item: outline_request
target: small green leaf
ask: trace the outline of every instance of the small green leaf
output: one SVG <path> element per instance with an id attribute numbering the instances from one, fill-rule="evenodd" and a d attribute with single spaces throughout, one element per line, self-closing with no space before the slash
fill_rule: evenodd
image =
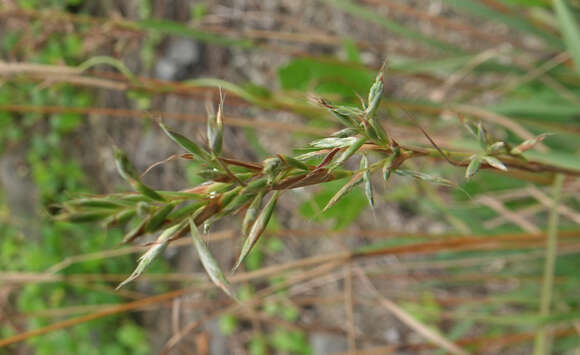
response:
<path id="1" fill-rule="evenodd" d="M 472 156 L 471 160 L 466 170 L 465 177 L 468 179 L 475 175 L 479 169 L 481 165 L 481 157 L 476 155 Z"/>
<path id="2" fill-rule="evenodd" d="M 478 136 L 479 143 L 482 149 L 487 149 L 488 144 L 487 133 L 481 122 L 479 122 L 477 126 L 477 138 Z"/>
<path id="3" fill-rule="evenodd" d="M 369 167 L 368 159 L 366 155 L 366 154 L 362 156 L 360 166 L 361 170 L 364 169 L 363 178 L 364 187 L 365 195 L 369 204 L 371 208 L 374 208 L 374 200 L 372 186 L 370 180 L 370 173 L 368 169 Z"/>
<path id="4" fill-rule="evenodd" d="M 189 219 L 190 232 L 194 246 L 200 258 L 201 263 L 208 274 L 213 283 L 224 291 L 229 296 L 234 299 L 236 299 L 235 295 L 228 280 L 227 280 L 222 271 L 210 252 L 197 227 L 192 216 Z"/>
<path id="5" fill-rule="evenodd" d="M 350 136 L 351 137 L 340 138 L 336 137 L 332 137 L 316 140 L 308 144 L 311 147 L 321 149 L 341 148 L 349 146 L 353 144 L 357 141 L 357 138 Z"/>
<path id="6" fill-rule="evenodd" d="M 136 225 L 132 228 L 124 235 L 121 243 L 124 244 L 128 243 L 132 241 L 136 238 L 144 233 L 144 228 L 146 224 L 149 220 L 145 218 L 146 219 L 143 219 Z"/>
<path id="7" fill-rule="evenodd" d="M 145 232 L 152 232 L 158 229 L 175 206 L 175 203 L 168 203 L 168 204 L 160 208 L 149 218 L 148 222 L 145 227 Z"/>
<path id="8" fill-rule="evenodd" d="M 357 185 L 362 179 L 364 172 L 360 171 L 358 173 L 354 174 L 348 182 L 339 190 L 336 193 L 328 202 L 324 208 L 322 212 L 324 212 L 330 208 L 337 203 L 340 199 L 342 197 L 353 187 Z"/>
<path id="9" fill-rule="evenodd" d="M 141 181 L 137 180 L 132 184 L 135 190 L 141 193 L 141 194 L 150 198 L 157 201 L 165 201 L 165 199 L 158 193 L 154 190 L 144 184 Z"/>
<path id="10" fill-rule="evenodd" d="M 253 224 L 258 214 L 258 212 L 261 206 L 264 195 L 264 191 L 260 191 L 255 197 L 251 204 L 248 208 L 244 217 L 242 225 L 242 235 L 247 236 L 250 228 Z"/>
<path id="11" fill-rule="evenodd" d="M 218 155 L 221 153 L 223 144 L 223 98 L 222 93 L 220 88 L 220 101 L 218 105 L 218 110 L 216 115 L 212 113 L 208 114 L 207 133 L 208 140 L 210 148 L 214 153 L 214 154 Z"/>
<path id="12" fill-rule="evenodd" d="M 85 223 L 94 222 L 98 221 L 103 220 L 111 215 L 111 212 L 104 212 L 71 212 L 59 215 L 56 219 L 60 221 L 64 221 L 74 223 Z"/>
<path id="13" fill-rule="evenodd" d="M 167 217 L 168 219 L 173 220 L 179 220 L 192 214 L 201 207 L 204 205 L 201 203 L 193 203 L 178 208 L 172 211 Z"/>
<path id="14" fill-rule="evenodd" d="M 280 191 L 275 191 L 271 198 L 264 207 L 257 218 L 250 231 L 242 247 L 242 250 L 238 259 L 232 271 L 236 271 L 254 246 L 265 229 L 269 221 L 272 214 L 280 193 Z"/>
<path id="15" fill-rule="evenodd" d="M 116 166 L 119 173 L 124 180 L 128 181 L 138 179 L 139 174 L 124 152 L 118 148 L 114 146 L 113 151 Z"/>
<path id="16" fill-rule="evenodd" d="M 450 180 L 434 175 L 411 170 L 403 169 L 396 169 L 395 173 L 402 176 L 412 177 L 416 179 L 440 185 L 452 187 L 456 187 L 457 185 L 456 183 Z"/>
<path id="17" fill-rule="evenodd" d="M 392 167 L 395 160 L 399 155 L 400 153 L 400 148 L 398 147 L 394 147 L 393 149 L 393 153 L 386 159 L 382 169 L 385 182 L 389 182 L 388 181 L 392 172 Z"/>
<path id="18" fill-rule="evenodd" d="M 118 225 L 123 225 L 125 224 L 136 215 L 136 210 L 131 208 L 132 209 L 127 209 L 119 212 L 114 215 L 111 216 L 105 220 L 103 224 L 107 228 L 111 226 Z"/>
<path id="19" fill-rule="evenodd" d="M 282 160 L 278 157 L 272 157 L 264 160 L 262 164 L 263 166 L 263 171 L 262 169 L 263 174 L 267 177 L 267 184 L 271 184 L 276 176 L 280 171 L 282 167 Z"/>
<path id="20" fill-rule="evenodd" d="M 118 285 L 116 289 L 119 289 L 125 285 L 139 277 L 152 262 L 156 258 L 165 250 L 169 242 L 170 238 L 182 228 L 182 224 L 178 224 L 171 227 L 162 232 L 155 242 L 139 259 L 138 264 L 136 268 L 132 274 L 125 280 Z"/>
<path id="21" fill-rule="evenodd" d="M 251 199 L 254 197 L 254 194 L 248 192 L 244 189 L 234 189 L 238 191 L 236 196 L 229 202 L 222 212 L 223 215 L 227 215 L 232 213 L 239 209 Z M 222 203 L 228 201 L 222 201 Z"/>
<path id="22" fill-rule="evenodd" d="M 353 127 L 357 126 L 358 119 L 362 116 L 364 112 L 357 108 L 344 106 L 334 106 L 327 101 L 322 98 L 318 98 L 317 103 L 328 110 L 328 111 L 346 127 Z"/>
<path id="23" fill-rule="evenodd" d="M 117 209 L 123 206 L 122 205 L 114 201 L 108 199 L 92 198 L 82 198 L 80 199 L 72 200 L 65 203 L 66 207 L 79 208 L 90 208 L 111 209 Z"/>
<path id="24" fill-rule="evenodd" d="M 371 124 L 378 138 L 378 142 L 384 145 L 384 144 L 388 144 L 390 142 L 389 137 L 387 133 L 382 124 L 375 118 L 375 119 L 370 120 L 370 124 Z"/>
<path id="25" fill-rule="evenodd" d="M 345 138 L 354 136 L 358 134 L 359 133 L 357 129 L 351 128 L 346 128 L 332 134 L 331 136 L 337 138 Z"/>
<path id="26" fill-rule="evenodd" d="M 496 142 L 489 146 L 486 150 L 489 154 L 494 154 L 500 151 L 501 149 L 505 147 L 505 143 L 501 141 L 497 142 Z"/>
<path id="27" fill-rule="evenodd" d="M 366 110 L 367 119 L 371 120 L 373 119 L 377 109 L 378 109 L 383 93 L 384 84 L 383 79 L 383 72 L 381 71 L 377 76 L 374 83 L 371 88 L 369 92 L 368 99 L 368 104 Z"/>
<path id="28" fill-rule="evenodd" d="M 292 157 L 283 155 L 279 155 L 280 158 L 289 166 L 302 170 L 310 170 L 310 168 L 304 163 Z"/>
<path id="29" fill-rule="evenodd" d="M 346 149 L 332 165 L 330 169 L 331 170 L 332 170 L 339 166 L 358 151 L 366 142 L 367 141 L 367 137 L 363 136 L 361 136 L 351 145 Z"/>
<path id="30" fill-rule="evenodd" d="M 155 200 L 160 201 L 164 201 L 165 199 L 155 191 L 144 184 L 140 181 L 138 172 L 129 160 L 125 153 L 116 147 L 114 147 L 114 156 L 117 169 L 119 173 L 133 188 L 135 190 L 139 192 L 143 195 Z"/>
<path id="31" fill-rule="evenodd" d="M 202 148 L 198 145 L 184 136 L 178 133 L 170 131 L 167 128 L 163 123 L 159 122 L 160 126 L 167 136 L 168 136 L 176 143 L 186 150 L 191 153 L 199 159 L 204 160 L 208 160 L 210 157 L 209 153 Z"/>
<path id="32" fill-rule="evenodd" d="M 499 170 L 506 171 L 508 170 L 506 166 L 498 159 L 494 157 L 488 156 L 484 156 L 483 159 L 486 162 L 491 166 Z"/>

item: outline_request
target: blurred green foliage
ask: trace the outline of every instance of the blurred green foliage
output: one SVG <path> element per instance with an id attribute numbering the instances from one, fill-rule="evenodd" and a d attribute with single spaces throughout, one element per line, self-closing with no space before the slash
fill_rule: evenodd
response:
<path id="1" fill-rule="evenodd" d="M 85 118 L 79 114 L 66 113 L 60 114 L 14 113 L 0 111 L 0 154 L 11 154 L 11 149 L 24 151 L 30 179 L 40 198 L 40 205 L 36 207 L 41 219 L 19 221 L 12 218 L 5 199 L 0 193 L 0 269 L 4 271 L 42 272 L 71 256 L 115 248 L 121 235 L 118 230 L 105 231 L 88 226 L 56 222 L 47 216 L 47 212 L 53 205 L 66 199 L 72 194 L 95 192 L 78 159 L 83 157 L 73 155 L 74 139 L 83 139 L 78 134 L 82 129 Z M 81 324 L 73 328 L 54 332 L 42 337 L 32 338 L 26 342 L 36 354 L 150 354 L 149 344 L 144 329 L 127 315 L 116 315 Z M 45 311 L 62 309 L 65 313 L 68 307 L 113 304 L 125 302 L 124 297 L 113 292 L 111 283 L 89 281 L 73 284 L 65 282 L 26 284 L 17 292 L 17 311 L 27 316 L 27 328 L 33 329 L 49 325 L 60 317 L 40 315 Z M 17 81 L 0 84 L 0 104 L 7 105 L 26 104 L 40 106 L 87 107 L 93 104 L 92 91 L 67 84 L 59 84 L 42 87 L 33 82 Z M 33 51 L 20 53 L 31 63 L 78 65 L 85 59 L 82 49 L 83 39 L 79 32 L 63 35 L 52 33 Z M 75 264 L 63 270 L 61 274 L 109 274 L 124 273 L 134 264 L 133 256 L 115 257 Z M 79 5 L 81 0 L 58 1 L 20 0 L 19 4 L 24 8 L 35 9 L 42 5 L 57 9 Z M 0 53 L 12 53 L 21 38 L 21 33 L 11 32 L 1 35 Z M 38 224 L 38 236 L 24 234 L 18 226 L 23 223 Z M 0 328 L 1 337 L 13 336 L 14 330 L 5 322 Z M 41 34 L 45 29 L 42 21 L 35 21 L 30 24 L 32 31 Z M 154 269 L 163 270 L 164 266 L 160 263 Z"/>

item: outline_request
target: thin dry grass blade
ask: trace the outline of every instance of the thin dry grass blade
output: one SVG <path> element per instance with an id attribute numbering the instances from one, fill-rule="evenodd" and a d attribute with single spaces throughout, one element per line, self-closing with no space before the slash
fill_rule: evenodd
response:
<path id="1" fill-rule="evenodd" d="M 379 300 L 381 305 L 388 310 L 401 321 L 430 341 L 436 344 L 450 353 L 457 355 L 468 355 L 469 353 L 447 339 L 416 319 L 403 309 L 393 302 L 381 295 L 368 278 L 360 269 L 356 268 L 355 271 L 361 280 L 367 287 L 370 292 Z"/>

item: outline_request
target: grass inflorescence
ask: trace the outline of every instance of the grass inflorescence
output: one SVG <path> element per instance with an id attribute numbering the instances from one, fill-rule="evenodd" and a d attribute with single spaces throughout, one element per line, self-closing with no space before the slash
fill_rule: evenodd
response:
<path id="1" fill-rule="evenodd" d="M 293 189 L 348 178 L 342 188 L 328 201 L 323 211 L 333 206 L 354 186 L 363 182 L 365 195 L 370 207 L 375 206 L 370 174 L 381 171 L 386 183 L 392 173 L 438 184 L 455 187 L 455 182 L 431 174 L 412 170 L 402 167 L 407 160 L 424 157 L 443 158 L 454 165 L 465 167 L 465 178 L 470 178 L 482 168 L 490 168 L 507 174 L 512 169 L 555 172 L 574 174 L 578 172 L 564 170 L 558 167 L 526 160 L 522 154 L 544 139 L 545 133 L 513 147 L 493 138 L 480 123 L 475 125 L 466 122 L 467 128 L 480 143 L 481 152 L 470 155 L 460 152 L 443 152 L 424 130 L 432 147 L 406 147 L 390 137 L 384 123 L 385 119 L 377 114 L 383 94 L 384 74 L 381 70 L 370 89 L 367 100 L 362 100 L 359 108 L 334 105 L 323 98 L 316 98 L 316 102 L 330 113 L 344 128 L 327 137 L 310 142 L 297 156 L 277 154 L 258 163 L 238 160 L 222 156 L 223 136 L 223 97 L 219 101 L 217 113 L 208 113 L 208 147 L 203 146 L 159 123 L 164 133 L 187 153 L 175 157 L 199 161 L 202 167 L 197 173 L 205 182 L 197 186 L 180 191 L 157 191 L 142 182 L 139 174 L 126 155 L 119 148 L 114 148 L 114 157 L 119 174 L 135 191 L 131 193 L 118 193 L 96 197 L 86 197 L 65 202 L 57 218 L 74 222 L 100 222 L 105 226 L 123 226 L 127 231 L 122 242 L 131 242 L 147 234 L 159 233 L 159 237 L 142 256 L 135 271 L 119 287 L 139 277 L 171 241 L 190 233 L 201 261 L 212 281 L 232 297 L 233 292 L 220 268 L 207 247 L 198 229 L 204 230 L 221 218 L 244 212 L 242 230 L 243 244 L 233 270 L 238 269 L 262 235 L 283 192 Z M 345 162 L 360 154 L 359 170 L 347 170 Z M 370 163 L 369 155 L 374 155 L 377 161 Z"/>

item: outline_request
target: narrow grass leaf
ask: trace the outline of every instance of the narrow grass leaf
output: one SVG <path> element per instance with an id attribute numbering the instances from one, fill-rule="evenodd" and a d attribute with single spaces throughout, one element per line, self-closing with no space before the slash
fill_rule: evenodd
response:
<path id="1" fill-rule="evenodd" d="M 264 191 L 260 191 L 254 198 L 252 202 L 248 208 L 244 217 L 242 225 L 242 235 L 247 236 L 250 229 L 257 217 L 259 209 L 260 209 L 264 195 Z"/>
<path id="2" fill-rule="evenodd" d="M 158 229 L 162 225 L 166 218 L 171 212 L 176 205 L 173 203 L 169 203 L 164 206 L 159 208 L 156 212 L 151 215 L 148 222 L 145 227 L 145 232 L 152 232 Z"/>
<path id="3" fill-rule="evenodd" d="M 193 243 L 202 264 L 213 283 L 225 292 L 229 296 L 235 299 L 235 295 L 231 286 L 214 258 L 209 250 L 198 229 L 192 217 L 189 218 L 190 232 Z"/>
<path id="4" fill-rule="evenodd" d="M 271 198 L 264 207 L 257 218 L 250 231 L 247 238 L 244 242 L 240 255 L 232 271 L 236 271 L 252 249 L 255 245 L 259 239 L 266 227 L 270 219 L 279 196 L 280 191 L 275 191 Z"/>
<path id="5" fill-rule="evenodd" d="M 94 66 L 99 65 L 106 64 L 112 66 L 124 75 L 128 79 L 133 83 L 138 83 L 137 79 L 135 76 L 123 62 L 115 58 L 106 56 L 97 56 L 89 59 L 78 66 L 78 68 L 81 72 L 85 71 Z"/>
<path id="6" fill-rule="evenodd" d="M 499 170 L 506 171 L 508 170 L 506 166 L 498 159 L 494 157 L 489 156 L 485 156 L 484 155 L 483 160 L 491 166 Z"/>
<path id="7" fill-rule="evenodd" d="M 158 237 L 156 241 L 139 259 L 138 264 L 136 268 L 132 274 L 125 280 L 119 284 L 116 288 L 117 290 L 132 281 L 139 277 L 152 262 L 156 258 L 165 250 L 168 244 L 170 239 L 182 226 L 181 224 L 170 227 L 167 229 Z"/>
<path id="8" fill-rule="evenodd" d="M 132 23 L 138 28 L 159 33 L 161 34 L 192 38 L 193 39 L 213 44 L 230 47 L 234 46 L 243 48 L 252 47 L 253 43 L 251 40 L 242 38 L 235 38 L 223 36 L 216 33 L 209 33 L 185 24 L 173 21 L 160 19 L 146 19 Z"/>
<path id="9" fill-rule="evenodd" d="M 181 220 L 181 219 L 191 215 L 203 205 L 203 203 L 191 203 L 193 204 L 189 204 L 182 206 L 178 207 L 178 208 L 173 210 L 166 218 L 173 221 L 177 220 Z"/>
<path id="10" fill-rule="evenodd" d="M 124 244 L 128 243 L 132 241 L 139 236 L 144 233 L 145 225 L 147 224 L 148 220 L 149 219 L 145 218 L 132 228 L 124 235 L 121 243 Z"/>
<path id="11" fill-rule="evenodd" d="M 163 123 L 159 122 L 159 125 L 167 136 L 171 139 L 176 143 L 186 150 L 191 153 L 199 159 L 206 160 L 210 157 L 209 153 L 202 148 L 194 142 L 182 135 L 178 133 L 169 130 Z"/>
<path id="12" fill-rule="evenodd" d="M 360 171 L 351 177 L 351 178 L 340 190 L 336 192 L 323 209 L 322 213 L 325 212 L 330 208 L 336 204 L 350 189 L 358 184 L 362 179 L 364 172 Z"/>
<path id="13" fill-rule="evenodd" d="M 223 143 L 223 97 L 222 92 L 220 87 L 220 101 L 219 101 L 217 114 L 209 113 L 208 111 L 207 135 L 210 148 L 213 152 L 213 153 L 217 155 L 221 154 Z"/>
<path id="14" fill-rule="evenodd" d="M 481 165 L 481 157 L 479 156 L 473 156 L 466 170 L 465 176 L 468 180 L 470 178 L 477 173 Z"/>
<path id="15" fill-rule="evenodd" d="M 312 141 L 309 145 L 310 147 L 322 149 L 329 149 L 338 147 L 340 148 L 349 146 L 353 144 L 357 141 L 357 137 L 352 137 L 338 138 L 331 137 L 327 138 L 323 138 L 318 140 Z"/>
<path id="16" fill-rule="evenodd" d="M 289 156 L 281 155 L 277 155 L 289 166 L 302 170 L 310 170 L 310 167 L 301 161 Z"/>
<path id="17" fill-rule="evenodd" d="M 165 199 L 157 192 L 140 181 L 136 179 L 132 184 L 135 190 L 141 193 L 141 194 L 150 198 L 157 201 L 165 201 Z"/>
<path id="18" fill-rule="evenodd" d="M 139 175 L 137 171 L 133 165 L 129 160 L 125 153 L 116 147 L 114 147 L 114 153 L 115 163 L 118 171 L 122 178 L 128 182 L 133 188 L 135 190 L 139 192 L 143 195 L 155 200 L 160 201 L 164 201 L 165 199 L 155 191 L 144 184 L 140 180 Z"/>
<path id="19" fill-rule="evenodd" d="M 370 123 L 374 130 L 378 138 L 378 142 L 384 145 L 388 144 L 390 142 L 389 137 L 389 136 L 381 123 L 376 118 L 372 120 L 371 119 Z"/>
<path id="20" fill-rule="evenodd" d="M 476 0 L 445 0 L 445 2 L 456 8 L 462 9 L 470 12 L 476 16 L 481 18 L 485 18 L 505 24 L 517 30 L 535 35 L 543 39 L 545 43 L 554 48 L 562 48 L 562 41 L 557 37 L 544 30 L 540 26 L 535 26 L 527 20 L 524 16 L 520 16 L 508 14 L 495 10 L 491 7 L 486 5 L 484 1 Z"/>
<path id="21" fill-rule="evenodd" d="M 131 209 L 127 209 L 119 212 L 114 215 L 113 215 L 106 219 L 103 223 L 105 227 L 106 228 L 117 225 L 123 225 L 129 222 L 136 214 L 136 210 L 132 208 Z"/>
<path id="22" fill-rule="evenodd" d="M 386 159 L 382 169 L 384 181 L 387 183 L 392 173 L 392 169 L 395 159 L 399 156 L 400 152 L 400 148 L 396 147 L 394 148 L 393 149 L 393 153 Z"/>
<path id="23" fill-rule="evenodd" d="M 491 144 L 486 150 L 487 152 L 491 154 L 494 154 L 498 152 L 503 148 L 505 147 L 505 143 L 501 141 Z"/>
<path id="24" fill-rule="evenodd" d="M 374 200 L 372 186 L 370 179 L 369 165 L 367 155 L 366 157 L 366 154 L 362 156 L 360 166 L 361 170 L 364 169 L 363 176 L 364 189 L 365 195 L 369 204 L 371 208 L 374 208 Z"/>
<path id="25" fill-rule="evenodd" d="M 332 134 L 331 136 L 337 138 L 345 138 L 355 136 L 357 133 L 358 135 L 358 130 L 357 130 L 353 128 L 346 128 Z"/>
<path id="26" fill-rule="evenodd" d="M 488 146 L 487 133 L 483 126 L 481 122 L 477 124 L 477 137 L 480 145 L 482 149 L 486 150 Z"/>
<path id="27" fill-rule="evenodd" d="M 403 176 L 411 177 L 416 179 L 439 185 L 451 187 L 457 187 L 456 183 L 450 180 L 434 175 L 411 170 L 403 169 L 398 169 L 394 172 L 397 174 Z"/>
<path id="28" fill-rule="evenodd" d="M 346 127 L 352 127 L 356 126 L 356 118 L 362 115 L 362 111 L 354 108 L 344 107 L 336 107 L 331 104 L 323 98 L 317 98 L 316 103 L 328 110 L 332 115 Z"/>
<path id="29" fill-rule="evenodd" d="M 238 194 L 226 205 L 228 206 L 224 208 L 222 212 L 223 215 L 227 215 L 232 213 L 239 209 L 240 208 L 256 195 L 246 192 L 245 188 L 244 190 L 240 190 Z"/>
<path id="30" fill-rule="evenodd" d="M 346 149 L 332 165 L 331 170 L 339 166 L 358 151 L 366 142 L 367 141 L 367 137 L 363 136 L 361 136 L 351 145 Z"/>
<path id="31" fill-rule="evenodd" d="M 392 32 L 411 39 L 421 42 L 438 49 L 454 53 L 461 53 L 462 50 L 450 44 L 440 41 L 408 28 L 377 13 L 376 9 L 365 8 L 349 0 L 325 0 L 333 6 L 339 8 L 348 13 L 354 16 L 359 17 L 377 24 Z"/>
<path id="32" fill-rule="evenodd" d="M 124 180 L 128 181 L 138 179 L 138 173 L 137 171 L 124 152 L 115 146 L 113 149 L 113 153 L 115 161 L 115 164 L 119 173 Z"/>
<path id="33" fill-rule="evenodd" d="M 60 221 L 64 221 L 74 223 L 87 223 L 100 221 L 105 219 L 111 215 L 111 212 L 107 211 L 107 212 L 102 211 L 98 212 L 71 212 L 59 215 L 56 220 Z"/>
<path id="34" fill-rule="evenodd" d="M 580 24 L 566 0 L 554 0 L 553 5 L 561 30 L 567 48 L 575 63 L 576 72 L 580 75 Z"/>
<path id="35" fill-rule="evenodd" d="M 378 108 L 383 95 L 384 84 L 383 79 L 383 72 L 381 71 L 377 76 L 374 83 L 369 91 L 368 100 L 368 104 L 366 110 L 367 119 L 372 120 Z"/>
<path id="36" fill-rule="evenodd" d="M 108 199 L 90 198 L 82 198 L 80 199 L 72 200 L 65 203 L 65 206 L 75 208 L 90 208 L 111 209 L 117 209 L 123 206 L 122 205 L 114 201 Z"/>

